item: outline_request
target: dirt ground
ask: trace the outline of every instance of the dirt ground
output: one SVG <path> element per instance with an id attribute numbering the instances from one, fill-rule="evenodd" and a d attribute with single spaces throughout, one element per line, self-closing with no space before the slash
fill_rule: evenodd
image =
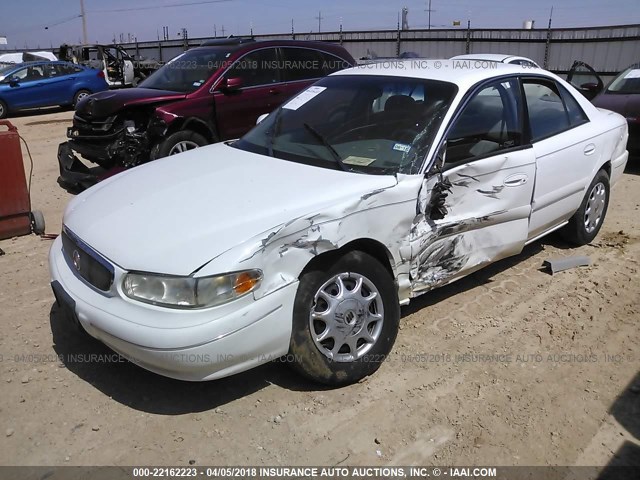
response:
<path id="1" fill-rule="evenodd" d="M 640 160 L 635 160 L 614 192 L 604 227 L 593 244 L 573 250 L 555 235 L 527 247 L 523 253 L 419 299 L 403 310 L 402 326 L 393 353 L 374 376 L 347 388 L 328 390 L 303 380 L 284 366 L 273 363 L 230 378 L 207 383 L 193 384 L 163 378 L 123 361 L 117 362 L 106 347 L 70 329 L 56 307 L 49 283 L 47 257 L 51 242 L 33 235 L 0 241 L 6 255 L 0 257 L 0 465 L 212 465 L 640 465 Z M 59 233 L 63 211 L 70 195 L 57 186 L 57 146 L 71 122 L 72 112 L 54 112 L 12 119 L 30 146 L 34 162 L 32 190 L 33 205 L 44 212 L 48 233 Z M 540 268 L 546 258 L 588 254 L 593 265 L 550 276 Z"/>

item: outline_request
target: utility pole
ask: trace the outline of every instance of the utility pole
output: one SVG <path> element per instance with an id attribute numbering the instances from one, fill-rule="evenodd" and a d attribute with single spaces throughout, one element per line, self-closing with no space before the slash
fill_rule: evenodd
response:
<path id="1" fill-rule="evenodd" d="M 428 28 L 430 31 L 431 27 L 431 13 L 436 11 L 431 8 L 432 1 L 430 0 L 428 0 L 428 7 L 426 11 L 428 12 Z"/>
<path id="2" fill-rule="evenodd" d="M 552 32 L 551 30 L 553 10 L 553 5 L 551 8 L 549 20 L 548 25 L 547 35 L 545 47 L 545 52 L 544 57 L 543 68 L 546 69 L 548 68 L 549 53 L 550 49 L 551 37 Z"/>
<path id="3" fill-rule="evenodd" d="M 84 4 L 84 0 L 80 0 L 81 15 L 82 19 L 83 37 L 83 44 L 87 44 L 88 42 L 87 37 L 87 33 L 86 16 Z"/>
<path id="4" fill-rule="evenodd" d="M 323 17 L 322 16 L 321 11 L 319 11 L 319 15 L 315 18 L 318 19 L 318 33 L 322 32 L 321 31 L 321 22 Z"/>

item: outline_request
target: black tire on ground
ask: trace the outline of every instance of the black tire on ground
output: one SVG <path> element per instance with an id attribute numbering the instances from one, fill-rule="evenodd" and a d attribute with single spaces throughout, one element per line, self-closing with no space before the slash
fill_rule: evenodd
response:
<path id="1" fill-rule="evenodd" d="M 88 90 L 84 89 L 78 91 L 75 95 L 73 100 L 72 107 L 75 109 L 79 101 L 81 100 L 87 96 L 92 94 L 92 92 Z"/>
<path id="2" fill-rule="evenodd" d="M 604 170 L 600 170 L 596 175 L 587 189 L 585 196 L 580 206 L 567 225 L 561 231 L 563 238 L 569 242 L 578 246 L 584 245 L 590 243 L 597 235 L 604 221 L 608 207 L 610 193 L 609 176 Z"/>
<path id="3" fill-rule="evenodd" d="M 181 130 L 170 135 L 165 139 L 153 147 L 151 151 L 150 159 L 153 160 L 165 157 L 210 144 L 209 143 L 206 138 L 200 134 L 190 130 Z"/>
<path id="4" fill-rule="evenodd" d="M 0 99 L 0 119 L 3 119 L 7 117 L 9 112 L 8 113 L 8 108 L 6 104 L 2 101 Z"/>
<path id="5" fill-rule="evenodd" d="M 351 251 L 333 261 L 329 260 L 326 265 L 316 266 L 301 276 L 295 300 L 288 363 L 296 370 L 314 381 L 333 386 L 348 385 L 374 373 L 389 354 L 397 336 L 400 316 L 400 310 L 395 283 L 390 273 L 380 262 L 370 255 L 360 251 Z M 339 284 L 338 277 L 342 280 L 342 289 Z M 371 296 L 377 289 L 377 297 Z M 367 332 L 369 338 L 362 338 Z"/>
<path id="6" fill-rule="evenodd" d="M 41 235 L 45 233 L 45 220 L 42 212 L 38 210 L 31 211 L 31 218 L 32 232 L 37 235 Z"/>

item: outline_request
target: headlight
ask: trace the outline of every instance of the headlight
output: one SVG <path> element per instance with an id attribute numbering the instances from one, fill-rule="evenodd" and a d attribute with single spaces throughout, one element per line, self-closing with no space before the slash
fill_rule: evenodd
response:
<path id="1" fill-rule="evenodd" d="M 261 270 L 248 270 L 239 272 L 199 278 L 187 277 L 165 276 L 143 273 L 127 273 L 123 281 L 123 291 L 130 298 L 147 303 L 168 307 L 189 309 L 210 307 L 223 304 L 243 296 L 256 289 L 263 278 Z"/>

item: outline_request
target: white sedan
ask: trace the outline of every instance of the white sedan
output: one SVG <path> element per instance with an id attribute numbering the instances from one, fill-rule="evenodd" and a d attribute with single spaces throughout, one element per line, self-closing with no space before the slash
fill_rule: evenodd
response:
<path id="1" fill-rule="evenodd" d="M 461 69 L 454 61 L 406 61 L 349 69 L 324 78 L 278 109 L 238 141 L 221 143 L 157 161 L 110 178 L 72 199 L 65 213 L 63 231 L 50 250 L 51 282 L 59 305 L 92 336 L 148 370 L 179 379 L 199 381 L 227 376 L 282 357 L 310 379 L 333 385 L 351 383 L 375 372 L 390 351 L 399 329 L 400 307 L 419 295 L 456 280 L 492 262 L 519 253 L 524 246 L 559 228 L 577 246 L 592 241 L 603 224 L 612 186 L 620 179 L 627 161 L 627 123 L 620 114 L 596 109 L 569 84 L 547 71 L 497 63 L 488 69 Z"/>

